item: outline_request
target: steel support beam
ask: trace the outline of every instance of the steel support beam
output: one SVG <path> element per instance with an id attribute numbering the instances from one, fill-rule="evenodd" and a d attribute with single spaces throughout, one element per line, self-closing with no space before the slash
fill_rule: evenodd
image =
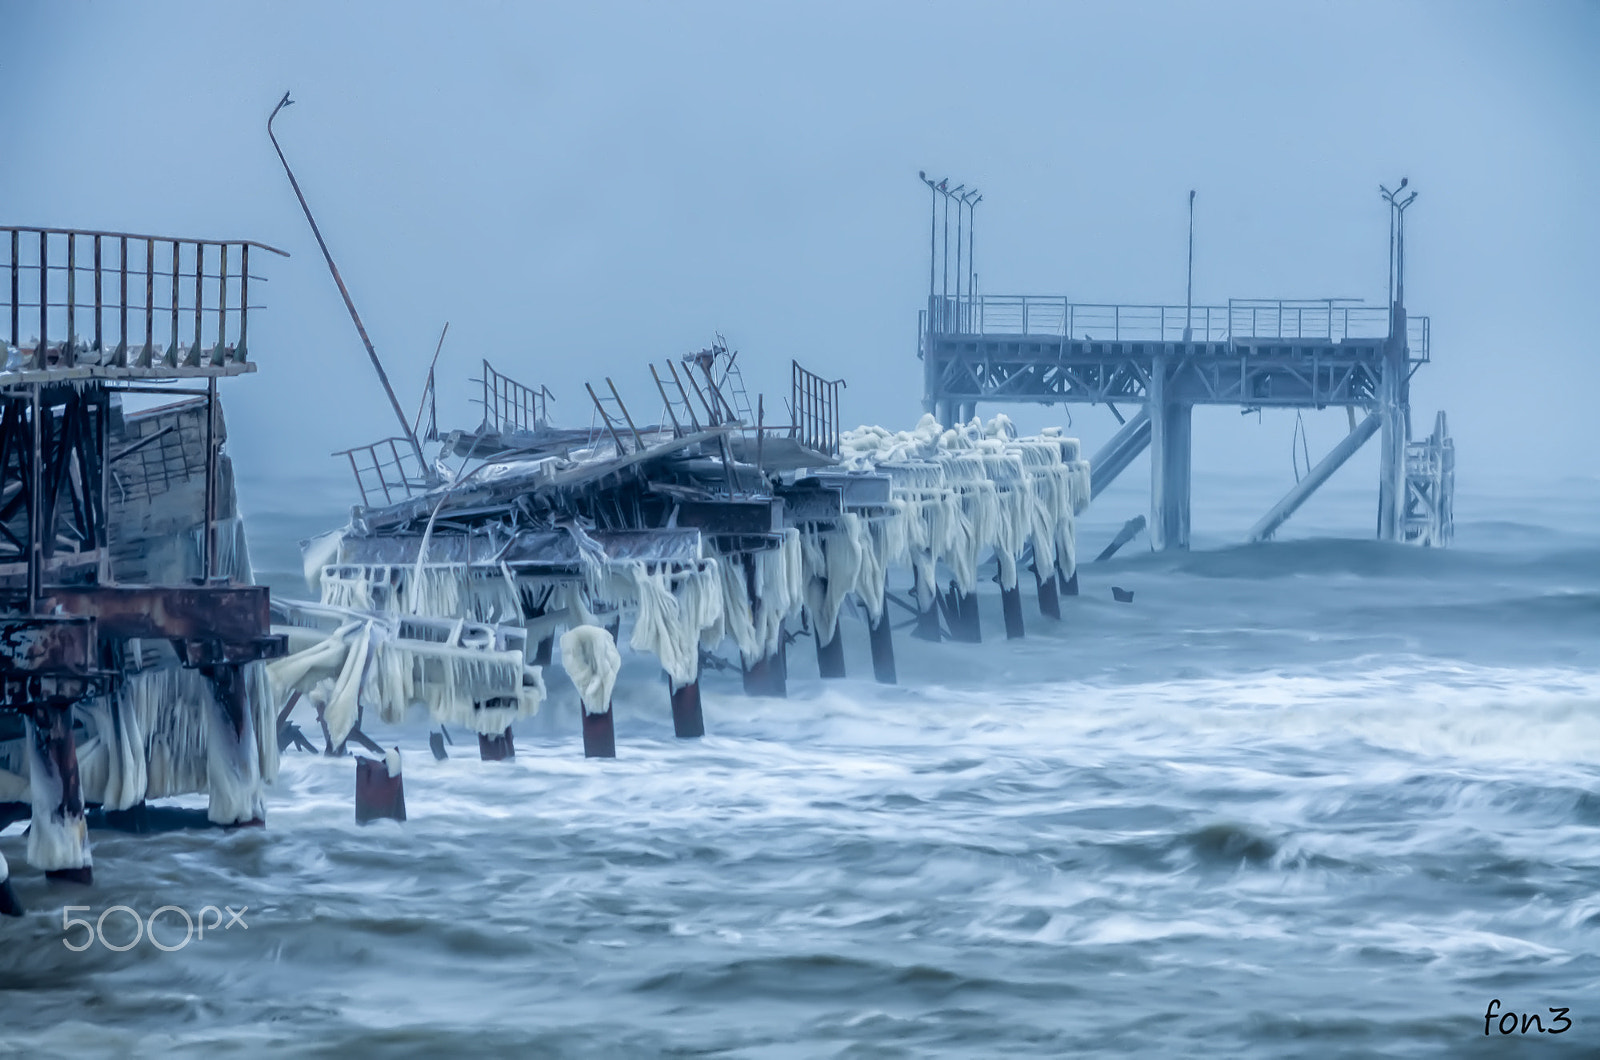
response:
<path id="1" fill-rule="evenodd" d="M 1148 408 L 1144 408 L 1124 424 L 1110 440 L 1095 454 L 1090 463 L 1091 485 L 1091 501 L 1095 498 L 1150 445 L 1151 422 Z"/>
<path id="2" fill-rule="evenodd" d="M 1343 439 L 1251 529 L 1249 539 L 1253 543 L 1269 540 L 1277 529 L 1336 471 L 1377 432 L 1385 419 L 1381 411 L 1370 414 Z"/>
<path id="3" fill-rule="evenodd" d="M 1190 465 L 1192 406 L 1168 395 L 1171 366 L 1165 354 L 1159 354 L 1153 360 L 1148 406 L 1151 429 L 1151 508 L 1150 533 L 1152 548 L 1156 551 L 1188 548 L 1190 523 Z"/>

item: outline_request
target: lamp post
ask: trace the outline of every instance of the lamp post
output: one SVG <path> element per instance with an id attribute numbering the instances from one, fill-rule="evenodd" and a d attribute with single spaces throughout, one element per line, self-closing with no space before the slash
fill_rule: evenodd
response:
<path id="1" fill-rule="evenodd" d="M 1183 342 L 1188 343 L 1192 338 L 1192 285 L 1194 250 L 1194 205 L 1196 193 L 1192 188 L 1189 194 L 1188 261 L 1186 292 L 1186 308 L 1185 325 L 1183 331 Z"/>
<path id="2" fill-rule="evenodd" d="M 365 329 L 350 295 L 316 223 L 298 183 L 273 133 L 272 124 L 279 112 L 294 102 L 287 90 L 270 115 L 267 124 L 267 131 L 326 261 L 330 271 L 396 415 L 406 440 L 412 449 L 424 478 L 431 480 L 433 476 L 412 426 L 402 410 L 385 370 Z"/>
<path id="3" fill-rule="evenodd" d="M 957 208 L 957 227 L 956 240 L 957 256 L 955 272 L 955 298 L 957 329 L 959 331 L 959 307 L 961 295 L 962 251 L 963 214 L 961 205 L 964 183 L 947 192 L 947 200 L 954 200 Z"/>
<path id="4" fill-rule="evenodd" d="M 960 203 L 966 207 L 968 216 L 967 221 L 967 295 L 964 307 L 961 311 L 962 327 L 964 331 L 971 331 L 972 306 L 975 296 L 973 277 L 975 273 L 972 253 L 974 236 L 976 203 L 982 198 L 977 188 L 966 191 L 961 197 Z M 958 288 L 958 304 L 960 299 Z M 960 250 L 958 241 L 958 255 Z"/>
<path id="5" fill-rule="evenodd" d="M 1403 282 L 1404 256 L 1403 241 L 1404 211 L 1416 200 L 1418 192 L 1414 191 L 1402 199 L 1399 194 L 1408 186 L 1408 178 L 1404 178 L 1393 192 L 1380 184 L 1380 194 L 1390 207 L 1390 255 L 1389 296 L 1392 331 L 1395 307 L 1403 307 Z"/>
<path id="6" fill-rule="evenodd" d="M 925 171 L 919 171 L 919 179 L 929 187 L 932 194 L 930 204 L 930 282 L 928 299 L 929 329 L 933 327 L 933 312 L 935 289 L 935 268 L 937 257 L 936 249 L 938 188 L 937 183 L 927 177 Z"/>

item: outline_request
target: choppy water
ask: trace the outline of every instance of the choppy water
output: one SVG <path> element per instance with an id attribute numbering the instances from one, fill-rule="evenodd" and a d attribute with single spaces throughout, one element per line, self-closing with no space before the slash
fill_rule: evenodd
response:
<path id="1" fill-rule="evenodd" d="M 559 676 L 540 719 L 518 727 L 516 760 L 484 764 L 464 742 L 447 762 L 431 761 L 422 724 L 395 734 L 406 751 L 409 823 L 352 823 L 353 764 L 290 754 L 262 831 L 141 838 L 95 833 L 96 885 L 56 890 L 25 865 L 17 826 L 0 837 L 30 916 L 0 925 L 0 1054 L 382 1055 L 1069 1056 L 1600 1055 L 1600 490 L 1592 479 L 1527 497 L 1460 502 L 1457 548 L 1433 553 L 1325 538 L 1089 565 L 1058 627 L 1030 615 L 1026 641 L 1001 641 L 997 597 L 985 598 L 983 647 L 896 640 L 902 685 L 818 681 L 807 641 L 793 649 L 788 701 L 746 700 L 726 674 L 705 678 L 706 739 L 674 741 L 660 678 L 644 660 L 630 660 L 619 687 L 616 762 L 582 759 L 575 698 Z M 247 930 L 217 931 L 177 952 L 64 948 L 63 902 L 103 909 L 248 905 Z M 282 568 L 310 517 L 257 501 L 257 557 Z M 1566 1033 L 1484 1037 L 1489 999 L 1518 1014 L 1569 1008 Z M 1119 521 L 1110 510 L 1086 522 L 1083 547 L 1097 550 Z M 852 673 L 869 672 L 863 630 L 846 626 Z M 1110 601 L 1112 583 L 1136 590 L 1132 607 Z M 1373 502 L 1364 490 L 1349 498 L 1365 525 Z M 105 933 L 125 940 L 133 928 L 113 913 Z"/>

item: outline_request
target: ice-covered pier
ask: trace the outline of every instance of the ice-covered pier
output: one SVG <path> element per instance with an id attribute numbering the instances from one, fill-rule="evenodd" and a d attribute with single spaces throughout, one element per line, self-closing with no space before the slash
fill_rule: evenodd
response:
<path id="1" fill-rule="evenodd" d="M 798 634 L 812 637 L 822 677 L 844 677 L 843 615 L 858 614 L 870 640 L 875 678 L 896 681 L 890 605 L 913 612 L 918 637 L 980 640 L 975 595 L 981 568 L 993 559 L 1009 637 L 1024 635 L 1019 570 L 1032 569 L 1043 616 L 1060 617 L 1060 594 L 1076 592 L 1075 518 L 1089 502 L 1089 469 L 1074 440 L 1054 432 L 1020 438 L 1006 417 L 945 428 L 928 415 L 911 431 L 839 430 L 839 382 L 791 365 L 790 423 L 767 424 L 764 397 L 751 415 L 735 353 L 720 345 L 650 368 L 658 422 L 642 427 L 611 380 L 588 388 L 595 414 L 589 431 L 553 428 L 544 420 L 546 390 L 521 384 L 483 364 L 483 420 L 475 429 L 391 440 L 337 454 L 350 460 L 360 498 L 348 526 L 306 543 L 307 576 L 317 602 L 278 601 L 279 626 L 294 651 L 268 668 L 277 702 L 312 704 L 329 752 L 356 738 L 367 716 L 397 722 L 416 703 L 436 722 L 475 731 L 486 759 L 512 754 L 511 724 L 540 708 L 555 658 L 581 695 L 586 754 L 615 754 L 611 695 L 623 650 L 653 654 L 665 676 L 676 733 L 689 738 L 705 732 L 698 685 L 702 666 L 735 654 L 748 694 L 786 695 L 788 646 Z M 442 457 L 427 468 L 410 455 L 436 442 Z M 891 589 L 896 569 L 907 577 L 902 595 Z"/>
<path id="2" fill-rule="evenodd" d="M 282 252 L 255 242 L 176 239 L 127 233 L 40 228 L 0 228 L 0 318 L 5 326 L 0 383 L 0 825 L 29 818 L 27 860 L 53 878 L 87 884 L 93 878 L 88 823 L 143 832 L 170 822 L 239 826 L 263 822 L 263 785 L 276 772 L 278 748 L 261 663 L 284 653 L 286 642 L 270 631 L 268 590 L 253 585 L 237 508 L 217 384 L 256 370 L 248 345 L 252 257 Z M 207 793 L 207 811 L 174 814 L 146 806 L 149 799 Z M 0 913 L 20 911 L 0 859 Z"/>

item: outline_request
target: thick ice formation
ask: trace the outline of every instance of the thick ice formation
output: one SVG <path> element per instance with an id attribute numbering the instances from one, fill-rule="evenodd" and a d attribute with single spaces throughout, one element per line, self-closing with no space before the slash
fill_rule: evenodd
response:
<path id="1" fill-rule="evenodd" d="M 329 607 L 330 612 L 344 611 L 346 620 L 331 631 L 277 626 L 275 631 L 289 634 L 291 653 L 266 665 L 272 701 L 283 704 L 297 691 L 319 708 L 335 746 L 345 740 L 368 708 L 386 722 L 400 722 L 409 706 L 421 704 L 434 722 L 460 726 L 482 734 L 502 733 L 514 720 L 535 714 L 546 693 L 540 668 L 526 665 L 521 649 L 498 649 L 478 625 L 469 628 L 465 620 L 458 620 L 449 635 L 439 641 L 400 636 L 399 619 L 392 613 Z M 358 580 L 324 578 L 324 589 L 346 594 Z"/>
<path id="2" fill-rule="evenodd" d="M 392 722 L 414 703 L 425 703 L 434 719 L 491 734 L 536 708 L 545 691 L 538 671 L 501 643 L 460 642 L 461 628 L 445 642 L 401 638 L 397 624 L 408 616 L 525 630 L 525 643 L 576 628 L 582 656 L 567 660 L 590 685 L 606 671 L 594 627 L 631 615 L 630 648 L 657 655 L 674 691 L 698 679 L 700 653 L 731 639 L 747 667 L 777 652 L 786 621 L 804 612 L 817 636 L 831 640 L 846 602 L 854 593 L 874 623 L 884 615 L 887 570 L 898 565 L 912 568 L 922 606 L 931 604 L 939 564 L 948 569 L 963 592 L 975 590 L 980 565 L 993 551 L 1004 588 L 1017 586 L 1019 564 L 1030 548 L 1041 572 L 1075 569 L 1074 520 L 1089 502 L 1088 466 L 1074 441 L 1054 430 L 1022 438 L 1004 415 L 947 429 L 927 415 L 907 433 L 865 426 L 841 436 L 844 470 L 881 471 L 891 479 L 890 503 L 868 517 L 849 512 L 835 522 L 787 529 L 766 550 L 718 553 L 711 537 L 701 558 L 667 563 L 614 559 L 576 523 L 560 523 L 578 543 L 579 568 L 566 575 L 515 574 L 504 566 L 428 563 L 426 551 L 432 520 L 417 560 L 403 565 L 339 564 L 343 531 L 305 543 L 307 574 L 326 608 L 343 611 L 350 619 L 331 632 L 294 631 L 293 654 L 269 665 L 274 696 L 280 704 L 297 690 L 319 706 L 335 742 L 345 738 L 365 708 Z"/>
<path id="3" fill-rule="evenodd" d="M 602 714 L 610 709 L 612 692 L 621 666 L 621 658 L 609 631 L 596 626 L 580 625 L 569 629 L 560 638 L 561 659 L 563 667 L 579 691 L 584 711 L 589 714 Z"/>
<path id="4" fill-rule="evenodd" d="M 219 823 L 238 823 L 262 816 L 263 785 L 277 777 L 278 755 L 275 725 L 263 666 L 253 664 L 242 669 L 251 726 L 236 734 L 210 679 L 195 670 L 165 665 L 126 672 L 115 697 L 83 700 L 73 708 L 86 734 L 76 748 L 83 801 L 122 811 L 147 800 L 192 793 L 210 794 L 210 819 Z M 0 753 L 0 801 L 60 798 L 53 765 L 37 778 L 33 774 L 40 755 L 25 752 L 19 740 L 10 754 Z M 76 866 L 49 863 L 72 859 L 59 848 L 71 839 L 46 824 L 41 832 L 39 852 L 47 868 Z"/>
<path id="5" fill-rule="evenodd" d="M 1019 439 L 1010 420 L 1002 414 L 985 426 L 978 420 L 946 431 L 928 414 L 909 432 L 892 433 L 881 427 L 864 426 L 841 436 L 841 459 L 847 469 L 889 472 L 892 480 L 891 497 L 897 515 L 868 530 L 875 545 L 863 567 L 862 601 L 873 609 L 865 578 L 877 578 L 876 567 L 904 563 L 913 568 L 924 607 L 932 600 L 935 560 L 946 564 L 963 593 L 975 589 L 978 566 L 988 549 L 996 555 L 1002 588 L 1017 586 L 1017 563 L 1030 542 L 1041 571 L 1058 564 L 1068 576 L 1075 570 L 1075 518 L 1089 502 L 1089 467 L 1080 455 L 1077 440 L 1060 437 L 1059 429 Z"/>
<path id="6" fill-rule="evenodd" d="M 45 752 L 30 718 L 26 725 L 32 818 L 28 831 L 27 856 L 30 863 L 39 869 L 52 870 L 91 867 L 92 861 L 82 805 L 78 806 L 76 814 L 65 814 L 63 804 L 64 790 L 61 772 Z"/>

